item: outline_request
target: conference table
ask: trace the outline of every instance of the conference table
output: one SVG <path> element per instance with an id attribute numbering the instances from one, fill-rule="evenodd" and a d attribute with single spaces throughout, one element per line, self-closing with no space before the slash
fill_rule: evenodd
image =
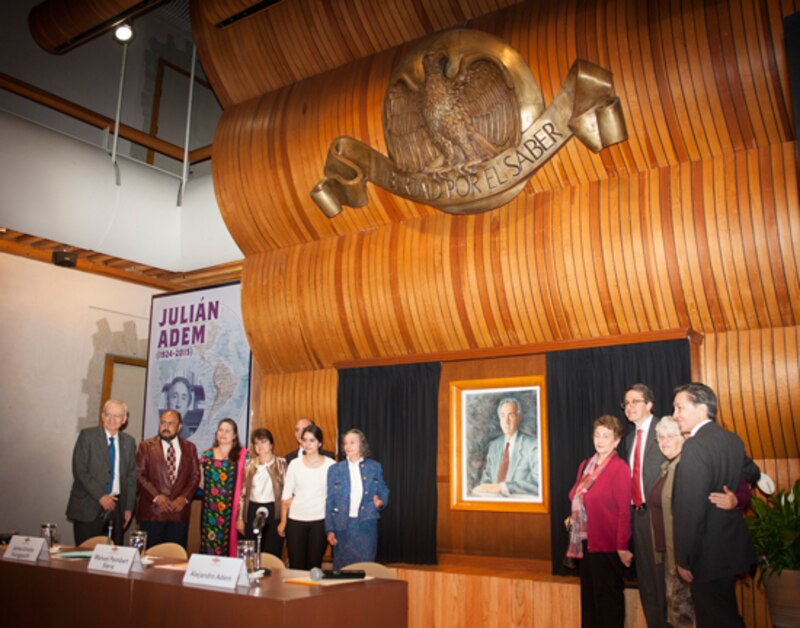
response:
<path id="1" fill-rule="evenodd" d="M 297 627 L 398 628 L 407 626 L 407 584 L 400 580 L 370 579 L 327 586 L 311 586 L 289 583 L 287 579 L 307 577 L 306 571 L 276 569 L 249 587 L 241 586 L 231 591 L 182 584 L 183 571 L 158 568 L 176 562 L 172 559 L 157 559 L 156 564 L 128 576 L 87 571 L 88 561 L 52 558 L 48 561 L 28 563 L 0 559 L 0 627 L 78 627 L 107 626 L 111 628 L 166 626 L 181 628 L 260 625 L 282 627 Z"/>

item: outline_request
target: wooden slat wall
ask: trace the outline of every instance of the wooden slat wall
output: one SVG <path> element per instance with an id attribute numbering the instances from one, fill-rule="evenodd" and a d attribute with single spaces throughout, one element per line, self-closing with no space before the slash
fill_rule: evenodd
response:
<path id="1" fill-rule="evenodd" d="M 451 568 L 445 567 L 427 569 L 401 565 L 397 570 L 398 577 L 408 582 L 409 604 L 409 628 L 462 628 L 466 626 L 486 628 L 562 628 L 580 625 L 580 597 L 578 579 L 533 574 L 529 568 L 501 575 L 489 568 L 485 569 Z M 646 624 L 639 602 L 637 590 L 628 588 L 625 592 L 626 614 L 625 628 L 645 628 Z"/>
<path id="2" fill-rule="evenodd" d="M 228 102 L 214 142 L 215 188 L 225 221 L 245 255 L 243 311 L 252 346 L 263 373 L 258 420 L 280 425 L 276 440 L 291 443 L 291 428 L 298 416 L 315 413 L 335 425 L 336 391 L 333 365 L 472 351 L 484 358 L 493 351 L 543 342 L 604 337 L 690 327 L 706 336 L 694 362 L 699 376 L 719 391 L 722 421 L 742 436 L 754 458 L 784 486 L 798 476 L 798 329 L 800 325 L 800 209 L 797 186 L 796 133 L 791 110 L 781 18 L 800 9 L 798 0 L 700 0 L 561 2 L 545 0 L 519 4 L 466 22 L 508 41 L 528 62 L 549 104 L 577 56 L 610 68 L 627 118 L 630 140 L 596 155 L 574 140 L 536 174 L 523 193 L 503 208 L 480 216 L 453 217 L 369 187 L 369 205 L 327 220 L 307 195 L 320 177 L 330 140 L 347 133 L 385 152 L 380 108 L 390 73 L 409 46 L 392 47 L 429 31 L 403 30 L 386 15 L 354 28 L 353 13 L 338 15 L 337 29 L 361 29 L 344 54 L 337 47 L 339 30 L 323 31 L 330 12 L 315 16 L 314 42 L 296 36 L 303 21 L 291 16 L 283 27 L 262 15 L 236 29 L 236 47 L 228 34 L 199 28 L 201 56 L 213 84 Z M 576 625 L 577 593 L 532 582 L 467 580 L 460 576 L 418 572 L 411 590 L 413 626 L 471 625 L 477 615 L 492 625 L 490 609 L 520 625 Z M 452 551 L 501 553 L 508 549 L 480 539 L 486 528 L 471 520 L 449 517 L 440 503 L 442 540 Z M 738 590 L 748 625 L 768 626 L 762 595 L 745 582 Z M 318 49 L 343 67 L 326 72 L 313 62 Z M 295 33 L 276 53 L 267 33 Z M 307 71 L 282 60 L 284 54 L 307 60 Z M 509 552 L 532 553 L 511 541 Z M 439 489 L 447 489 L 440 458 Z M 442 15 L 443 2 L 424 3 Z"/>
<path id="3" fill-rule="evenodd" d="M 302 417 L 310 418 L 322 429 L 325 448 L 335 452 L 337 448 L 337 421 L 336 394 L 338 382 L 338 372 L 334 369 L 266 375 L 256 365 L 254 369 L 255 387 L 253 397 L 253 409 L 251 419 L 251 430 L 260 427 L 266 427 L 272 432 L 277 455 L 284 455 L 297 447 L 294 432 L 294 426 L 297 420 Z"/>
<path id="4" fill-rule="evenodd" d="M 581 56 L 610 69 L 627 118 L 630 140 L 596 155 L 574 140 L 537 173 L 528 186 L 528 207 L 537 192 L 570 189 L 613 176 L 654 171 L 679 164 L 704 164 L 714 157 L 727 156 L 732 160 L 715 189 L 710 186 L 704 192 L 762 201 L 768 212 L 771 195 L 781 196 L 780 190 L 749 190 L 748 183 L 755 174 L 731 157 L 737 152 L 794 141 L 781 19 L 793 6 L 773 0 L 733 0 L 705 4 L 699 0 L 651 3 L 611 0 L 577 11 L 552 1 L 526 2 L 468 24 L 489 31 L 512 44 L 529 64 L 549 103 L 560 88 L 572 62 Z M 221 118 L 214 144 L 214 176 L 224 217 L 238 245 L 248 255 L 431 214 L 431 208 L 398 199 L 370 185 L 369 206 L 327 220 L 307 195 L 321 176 L 328 146 L 336 136 L 347 133 L 385 152 L 381 122 L 382 102 L 389 76 L 406 48 L 397 48 L 352 63 L 347 66 L 228 108 Z M 684 174 L 684 195 L 702 198 L 707 174 L 698 165 Z M 256 54 L 238 72 L 256 72 Z M 650 199 L 642 197 L 633 201 L 647 203 Z"/>
<path id="5" fill-rule="evenodd" d="M 719 417 L 723 425 L 739 434 L 743 439 L 751 456 L 757 459 L 771 459 L 767 465 L 779 485 L 787 486 L 800 477 L 797 464 L 800 454 L 800 350 L 800 327 L 786 327 L 745 331 L 737 331 L 707 336 L 702 347 L 703 380 L 715 389 L 719 397 Z M 774 459 L 784 461 L 778 464 Z"/>
<path id="6" fill-rule="evenodd" d="M 329 367 L 338 362 L 495 347 L 689 327 L 705 333 L 796 325 L 800 318 L 800 252 L 797 248 L 798 213 L 794 145 L 789 143 L 634 176 L 610 179 L 578 188 L 521 197 L 498 211 L 465 217 L 436 214 L 363 232 L 248 256 L 244 267 L 244 316 L 257 357 L 265 372 L 287 372 Z M 747 174 L 747 196 L 728 193 L 743 171 Z"/>
<path id="7" fill-rule="evenodd" d="M 193 32 L 203 66 L 223 107 L 242 102 L 350 62 L 465 22 L 470 19 L 515 4 L 521 0 L 425 0 L 393 0 L 389 2 L 377 2 L 373 0 L 288 0 L 220 29 L 216 24 L 255 4 L 255 0 L 192 0 L 190 7 Z M 253 63 L 266 58 L 265 63 Z"/>
<path id="8" fill-rule="evenodd" d="M 578 578 L 552 577 L 536 572 L 536 567 L 521 567 L 516 570 L 504 570 L 504 561 L 498 560 L 483 567 L 455 566 L 448 565 L 448 557 L 444 555 L 442 564 L 430 568 L 407 565 L 397 566 L 397 576 L 408 582 L 409 602 L 409 628 L 461 628 L 465 626 L 487 628 L 505 628 L 511 626 L 539 628 L 562 628 L 580 625 L 580 603 Z M 742 578 L 737 583 L 737 597 L 740 611 L 747 627 L 772 627 L 763 587 L 757 588 L 751 578 Z M 626 617 L 625 628 L 646 628 L 637 589 L 625 589 Z"/>

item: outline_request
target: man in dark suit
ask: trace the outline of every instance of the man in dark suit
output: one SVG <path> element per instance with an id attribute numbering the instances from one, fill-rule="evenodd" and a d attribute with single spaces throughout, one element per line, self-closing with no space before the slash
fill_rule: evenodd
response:
<path id="1" fill-rule="evenodd" d="M 193 443 L 178 436 L 182 428 L 181 414 L 175 410 L 166 410 L 160 416 L 159 435 L 141 442 L 136 454 L 136 463 L 138 494 L 136 518 L 140 528 L 148 534 L 147 544 L 151 546 L 166 542 L 177 543 L 186 548 L 191 501 L 199 483 L 200 471 L 196 448 Z"/>
<path id="2" fill-rule="evenodd" d="M 123 532 L 131 520 L 136 497 L 135 440 L 131 436 L 120 431 L 127 422 L 127 406 L 123 401 L 107 400 L 102 409 L 102 425 L 81 430 L 73 451 L 72 467 L 74 479 L 65 516 L 73 521 L 76 546 L 91 537 L 104 534 L 109 522 L 113 525 L 112 540 L 121 545 Z"/>
<path id="3" fill-rule="evenodd" d="M 295 436 L 298 443 L 298 448 L 291 451 L 286 454 L 285 458 L 287 465 L 293 460 L 304 453 L 302 442 L 302 436 L 305 429 L 315 423 L 312 420 L 307 418 L 300 418 L 295 425 Z M 335 456 L 334 452 L 323 449 L 319 451 L 323 455 L 335 460 Z"/>
<path id="4" fill-rule="evenodd" d="M 703 384 L 693 383 L 676 388 L 674 402 L 674 416 L 682 431 L 688 435 L 675 476 L 673 503 L 675 558 L 680 576 L 690 583 L 698 628 L 714 626 L 745 626 L 738 611 L 735 590 L 736 575 L 747 572 L 756 559 L 750 536 L 740 512 L 716 508 L 708 499 L 708 494 L 737 486 L 744 471 L 748 468 L 744 445 L 739 437 L 716 423 L 717 400 L 713 391 Z M 755 480 L 745 473 L 745 480 Z"/>
<path id="5" fill-rule="evenodd" d="M 661 466 L 665 459 L 657 443 L 655 430 L 658 420 L 653 415 L 654 394 L 650 388 L 643 384 L 633 384 L 625 393 L 621 406 L 628 420 L 637 428 L 626 437 L 619 453 L 622 458 L 627 461 L 631 469 L 633 498 L 631 524 L 634 558 L 642 608 L 649 628 L 666 628 L 666 593 L 664 567 L 663 562 L 657 561 L 652 534 L 651 516 L 647 504 L 647 498 L 661 474 Z"/>

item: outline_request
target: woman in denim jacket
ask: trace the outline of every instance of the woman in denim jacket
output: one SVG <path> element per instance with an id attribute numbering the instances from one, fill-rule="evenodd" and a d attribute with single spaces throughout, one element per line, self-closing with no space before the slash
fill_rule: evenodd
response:
<path id="1" fill-rule="evenodd" d="M 377 549 L 377 521 L 380 517 L 379 511 L 384 508 L 388 500 L 389 490 L 384 481 L 381 464 L 368 458 L 370 454 L 366 438 L 360 430 L 351 429 L 343 436 L 343 447 L 346 458 L 328 469 L 325 527 L 328 541 L 333 549 L 333 569 L 339 570 L 353 563 L 374 561 Z"/>

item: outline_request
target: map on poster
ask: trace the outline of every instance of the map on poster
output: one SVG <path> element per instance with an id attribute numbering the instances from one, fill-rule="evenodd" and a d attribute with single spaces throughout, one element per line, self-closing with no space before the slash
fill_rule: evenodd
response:
<path id="1" fill-rule="evenodd" d="M 243 326 L 241 310 L 241 285 L 237 283 L 192 291 L 155 296 L 152 301 L 149 342 L 146 401 L 143 438 L 150 438 L 158 433 L 159 416 L 166 408 L 180 411 L 183 424 L 180 435 L 194 442 L 199 453 L 211 446 L 219 419 L 230 418 L 237 422 L 240 442 L 247 442 L 251 355 Z"/>

